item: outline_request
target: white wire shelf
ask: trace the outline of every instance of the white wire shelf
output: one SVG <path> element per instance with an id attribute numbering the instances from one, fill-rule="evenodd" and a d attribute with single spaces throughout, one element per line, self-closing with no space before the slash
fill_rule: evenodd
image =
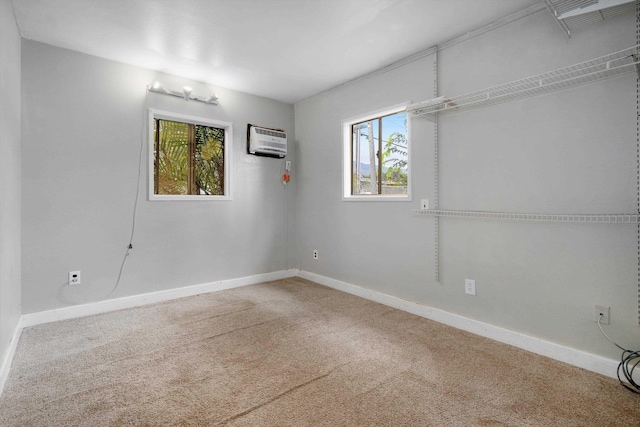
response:
<path id="1" fill-rule="evenodd" d="M 634 72 L 640 72 L 640 62 L 637 54 L 640 44 L 608 55 L 578 64 L 512 82 L 454 97 L 440 97 L 417 103 L 411 104 L 406 108 L 412 115 L 429 117 L 438 114 L 453 113 L 515 100 L 565 89 L 575 86 Z"/>
<path id="2" fill-rule="evenodd" d="M 489 220 L 512 221 L 541 222 L 567 223 L 630 224 L 637 224 L 639 221 L 640 214 L 546 214 L 524 213 L 491 212 L 475 211 L 435 210 L 413 210 L 411 214 L 419 216 L 444 217 Z"/>
<path id="3" fill-rule="evenodd" d="M 622 14 L 634 13 L 636 0 L 606 0 L 602 1 L 596 0 L 544 0 L 544 3 L 565 32 L 570 38 L 573 31 L 582 26 L 592 24 L 606 20 Z"/>

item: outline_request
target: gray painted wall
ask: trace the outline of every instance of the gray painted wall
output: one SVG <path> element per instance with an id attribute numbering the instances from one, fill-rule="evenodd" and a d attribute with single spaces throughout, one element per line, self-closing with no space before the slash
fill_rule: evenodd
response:
<path id="1" fill-rule="evenodd" d="M 433 55 L 394 70 L 364 78 L 296 104 L 295 117 L 299 179 L 296 195 L 296 239 L 299 268 L 557 343 L 614 359 L 620 352 L 602 337 L 594 321 L 594 304 L 611 306 L 611 334 L 634 349 L 640 342 L 637 320 L 637 227 L 629 225 L 540 224 L 447 219 L 440 220 L 440 284 L 434 281 L 434 219 L 411 216 L 411 209 L 418 209 L 420 198 L 434 198 L 433 157 L 433 124 L 426 119 L 411 119 L 413 202 L 342 202 L 341 197 L 342 144 L 341 120 L 407 100 L 420 101 L 433 97 Z M 547 213 L 636 213 L 636 171 L 635 74 L 548 95 L 440 118 L 440 205 L 441 209 Z M 581 29 L 568 40 L 546 10 L 439 52 L 440 95 L 454 96 L 577 63 L 635 45 L 635 20 L 632 14 Z M 464 278 L 476 279 L 477 297 L 464 294 Z M 312 260 L 312 249 L 320 250 L 319 261 Z"/>
<path id="2" fill-rule="evenodd" d="M 21 41 L 15 21 L 11 2 L 7 0 L 0 0 L 0 185 L 2 189 L 0 201 L 0 365 L 3 360 L 20 315 L 20 250 L 21 246 L 20 223 L 20 196 L 21 192 L 20 173 L 20 96 L 21 68 L 20 61 Z"/>
<path id="3" fill-rule="evenodd" d="M 294 181 L 285 188 L 280 181 L 282 160 L 246 155 L 246 123 L 285 129 L 293 136 L 293 105 L 215 87 L 220 100 L 218 107 L 147 92 L 146 85 L 158 80 L 166 87 L 177 90 L 185 85 L 192 86 L 195 95 L 208 94 L 212 88 L 203 84 L 23 39 L 22 50 L 23 97 L 22 102 L 22 313 L 29 313 L 72 305 L 282 270 L 294 266 L 288 260 L 293 230 L 292 217 Z M 148 107 L 232 122 L 234 135 L 231 180 L 233 201 L 148 201 L 146 120 Z M 118 289 L 107 297 L 115 282 L 130 237 L 141 142 L 144 152 L 134 246 Z M 82 270 L 82 285 L 75 287 L 66 286 L 69 270 Z M 292 143 L 288 159 L 294 157 L 295 147 Z"/>

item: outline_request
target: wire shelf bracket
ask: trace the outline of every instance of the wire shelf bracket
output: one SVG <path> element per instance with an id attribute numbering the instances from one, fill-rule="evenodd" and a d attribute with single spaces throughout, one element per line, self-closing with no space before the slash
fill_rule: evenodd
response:
<path id="1" fill-rule="evenodd" d="M 485 89 L 449 98 L 442 96 L 407 106 L 407 110 L 413 116 L 419 116 L 430 118 L 436 115 L 458 112 L 488 106 L 566 89 L 576 86 L 635 72 L 640 76 L 640 59 L 637 54 L 640 44 L 602 57 L 556 70 Z"/>

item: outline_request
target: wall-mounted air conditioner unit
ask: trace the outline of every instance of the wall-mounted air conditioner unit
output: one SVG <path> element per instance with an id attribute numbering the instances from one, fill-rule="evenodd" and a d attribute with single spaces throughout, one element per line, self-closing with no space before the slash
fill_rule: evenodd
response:
<path id="1" fill-rule="evenodd" d="M 249 154 L 282 158 L 286 156 L 287 152 L 287 136 L 285 132 L 281 130 L 262 127 L 249 124 L 248 127 L 248 139 L 247 146 Z"/>

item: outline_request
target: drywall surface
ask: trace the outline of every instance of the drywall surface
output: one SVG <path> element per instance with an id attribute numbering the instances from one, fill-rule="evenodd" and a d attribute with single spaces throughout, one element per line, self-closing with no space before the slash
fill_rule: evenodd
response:
<path id="1" fill-rule="evenodd" d="M 21 41 L 13 15 L 12 4 L 9 0 L 0 0 L 0 182 L 2 194 L 0 198 L 0 367 L 6 353 L 20 315 L 20 283 L 21 279 L 20 262 L 20 196 L 21 192 L 20 177 L 20 68 Z"/>
<path id="2" fill-rule="evenodd" d="M 409 65 L 361 79 L 303 102 L 296 105 L 296 138 L 298 143 L 297 158 L 300 178 L 296 196 L 296 239 L 298 259 L 298 268 L 350 283 L 383 291 L 408 299 L 420 299 L 423 294 L 424 282 L 432 278 L 432 229 L 427 222 L 411 215 L 411 209 L 416 209 L 430 179 L 433 150 L 428 138 L 433 134 L 432 124 L 425 121 L 410 123 L 409 133 L 412 168 L 414 200 L 391 202 L 361 201 L 342 201 L 342 121 L 408 101 L 430 98 L 432 94 L 433 68 L 431 58 L 427 57 L 414 61 Z M 313 250 L 319 250 L 318 260 L 312 259 Z"/>
<path id="3" fill-rule="evenodd" d="M 439 229 L 440 281 L 435 282 L 435 219 L 410 215 L 422 198 L 434 199 L 434 123 L 417 117 L 410 120 L 411 133 L 413 202 L 342 202 L 342 120 L 405 100 L 422 101 L 433 97 L 433 55 L 386 73 L 363 78 L 295 105 L 297 156 L 301 176 L 296 195 L 297 264 L 300 269 L 371 289 L 608 358 L 617 358 L 620 352 L 603 338 L 594 321 L 594 304 L 612 306 L 609 333 L 633 349 L 640 345 L 637 321 L 637 226 L 633 225 L 608 225 L 517 223 L 441 218 Z M 636 213 L 636 75 L 626 76 L 551 94 L 439 118 L 439 205 L 440 209 L 537 213 Z M 623 16 L 578 30 L 568 39 L 545 10 L 439 52 L 439 95 L 454 96 L 581 62 L 635 45 L 635 16 Z M 476 297 L 464 294 L 465 278 L 476 280 Z M 311 259 L 314 248 L 321 252 L 318 260 Z"/>
<path id="4" fill-rule="evenodd" d="M 23 312 L 28 313 L 119 297 L 159 291 L 289 269 L 288 253 L 289 213 L 292 209 L 295 181 L 284 187 L 280 179 L 283 160 L 246 155 L 246 131 L 248 123 L 283 129 L 293 136 L 293 105 L 213 87 L 197 82 L 26 40 L 22 44 L 23 101 L 22 188 Z M 230 173 L 232 201 L 148 201 L 148 143 L 147 132 L 148 108 L 231 122 L 233 126 L 233 143 Z M 205 96 L 215 89 L 220 101 L 218 106 L 147 92 L 145 86 L 157 80 L 169 89 L 180 90 L 185 85 L 192 86 L 194 95 Z M 119 287 L 113 292 L 132 229 L 134 205 L 137 188 L 140 192 L 132 251 L 127 261 Z M 81 270 L 82 284 L 74 287 L 66 286 L 70 270 Z M 138 184 L 139 156 L 142 147 L 141 179 Z M 292 143 L 290 158 L 296 149 Z"/>

